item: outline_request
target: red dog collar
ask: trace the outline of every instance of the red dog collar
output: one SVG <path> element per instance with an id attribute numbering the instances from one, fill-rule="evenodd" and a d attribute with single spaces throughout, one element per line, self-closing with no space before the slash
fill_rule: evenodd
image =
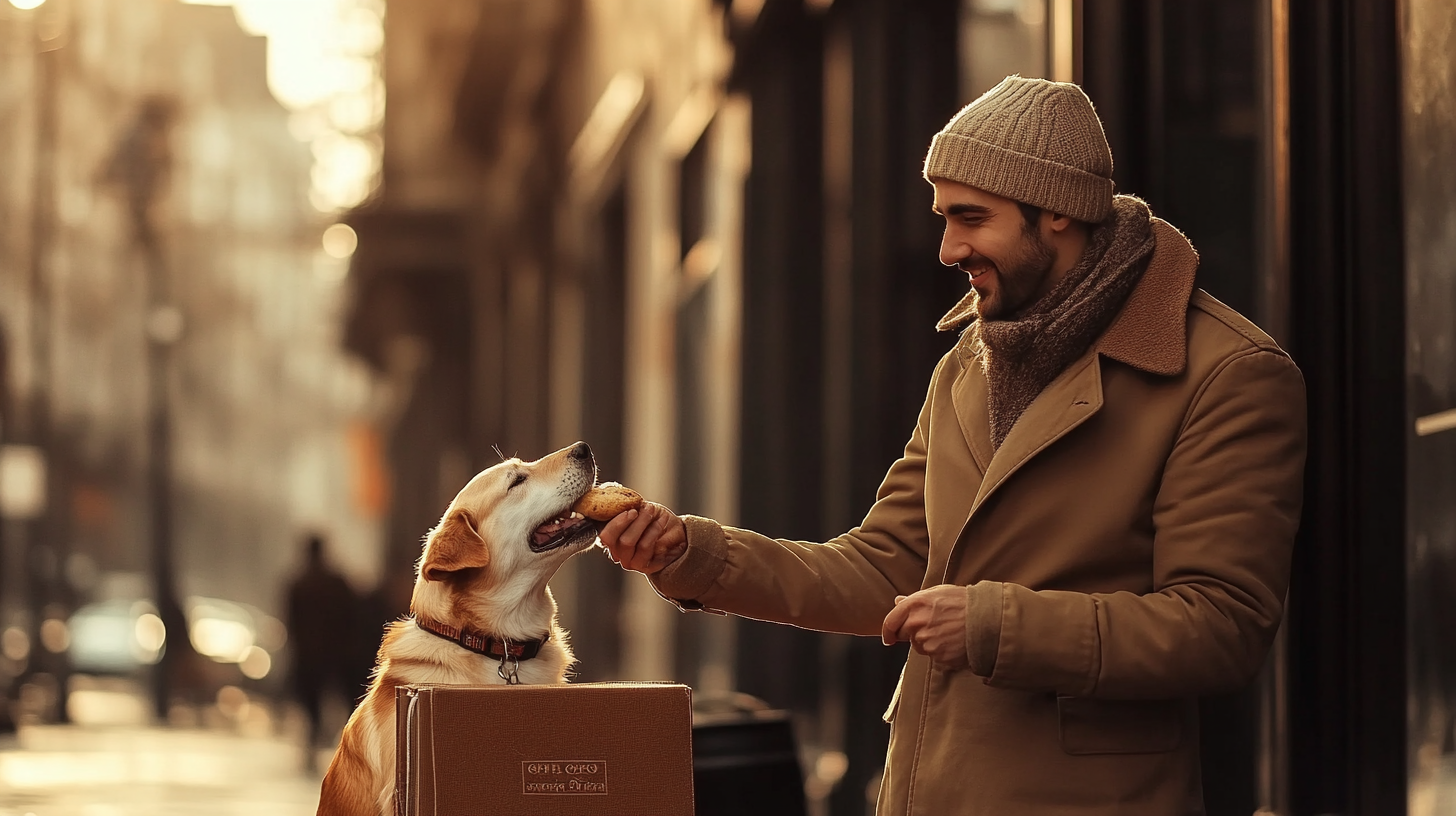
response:
<path id="1" fill-rule="evenodd" d="M 550 630 L 541 639 L 520 641 L 480 633 L 473 630 L 458 628 L 425 618 L 416 616 L 415 623 L 420 629 L 452 642 L 472 652 L 501 660 L 509 658 L 519 661 L 536 657 L 550 637 Z"/>

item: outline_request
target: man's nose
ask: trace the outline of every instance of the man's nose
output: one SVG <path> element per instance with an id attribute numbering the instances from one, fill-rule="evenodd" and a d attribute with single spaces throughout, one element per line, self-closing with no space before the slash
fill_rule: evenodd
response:
<path id="1" fill-rule="evenodd" d="M 943 237 L 940 249 L 939 259 L 942 264 L 949 267 L 954 267 L 974 254 L 972 249 L 965 241 L 954 238 L 948 231 Z"/>

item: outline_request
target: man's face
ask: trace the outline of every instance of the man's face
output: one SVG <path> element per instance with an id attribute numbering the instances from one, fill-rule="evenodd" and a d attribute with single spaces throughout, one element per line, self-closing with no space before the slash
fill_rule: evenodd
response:
<path id="1" fill-rule="evenodd" d="M 971 284 L 979 295 L 978 314 L 982 320 L 1008 319 L 1033 303 L 1051 288 L 1055 252 L 1042 236 L 1039 224 L 1027 224 L 1016 202 L 957 182 L 936 179 L 933 210 L 945 219 L 946 224 L 939 255 L 942 264 L 956 267 L 967 273 Z"/>

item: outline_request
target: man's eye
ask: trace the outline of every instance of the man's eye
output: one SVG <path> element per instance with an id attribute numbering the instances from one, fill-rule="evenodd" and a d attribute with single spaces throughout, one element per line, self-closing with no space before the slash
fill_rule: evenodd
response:
<path id="1" fill-rule="evenodd" d="M 523 473 L 517 473 L 510 485 L 511 489 L 523 483 L 527 480 L 527 475 Z"/>

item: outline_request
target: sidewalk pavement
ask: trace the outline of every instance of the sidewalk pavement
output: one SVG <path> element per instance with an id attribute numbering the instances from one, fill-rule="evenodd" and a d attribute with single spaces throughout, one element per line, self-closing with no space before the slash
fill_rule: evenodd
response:
<path id="1" fill-rule="evenodd" d="M 226 816 L 230 815 L 311 816 L 316 812 L 320 775 L 306 770 L 298 741 L 272 732 L 287 729 L 189 726 L 93 725 L 23 725 L 18 734 L 0 739 L 0 816 Z"/>
<path id="2" fill-rule="evenodd" d="M 144 726 L 146 703 L 133 695 L 86 696 L 73 694 L 72 717 L 86 724 L 22 726 L 17 736 L 0 736 L 0 816 L 312 816 L 316 812 L 322 768 L 326 767 L 332 751 L 320 750 L 314 759 L 317 770 L 306 770 L 300 741 L 306 728 L 299 714 L 285 707 L 240 698 L 232 704 L 207 708 L 184 726 Z M 1410 816 L 1456 816 L 1456 755 L 1422 751 L 1418 755 L 1410 790 Z"/>

